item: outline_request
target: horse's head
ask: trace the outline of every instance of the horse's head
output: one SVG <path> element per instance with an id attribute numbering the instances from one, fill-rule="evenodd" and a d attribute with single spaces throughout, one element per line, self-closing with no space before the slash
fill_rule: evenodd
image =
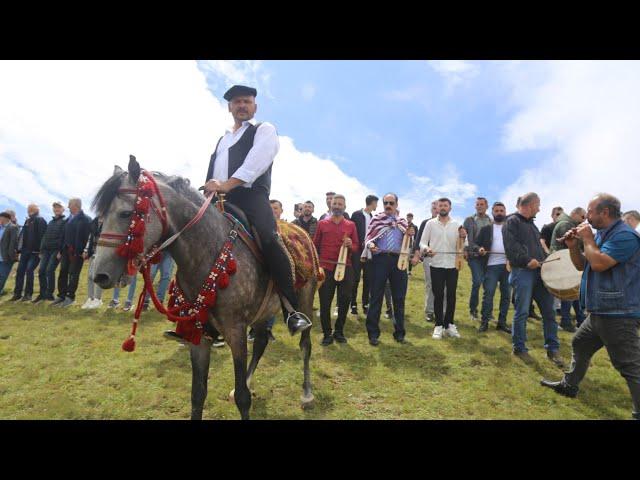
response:
<path id="1" fill-rule="evenodd" d="M 128 236 L 131 226 L 139 222 L 136 203 L 139 190 L 139 181 L 144 174 L 134 156 L 130 156 L 127 172 L 116 165 L 112 177 L 107 180 L 100 189 L 93 200 L 92 207 L 103 218 L 102 231 L 96 251 L 94 274 L 93 281 L 104 289 L 120 286 L 122 287 L 129 283 L 127 269 L 128 257 L 123 255 L 122 245 L 126 242 L 131 242 L 132 237 Z M 156 194 L 149 198 L 150 206 L 144 218 L 144 234 L 139 236 L 138 242 L 142 242 L 142 253 L 148 252 L 154 244 L 159 243 L 163 233 L 163 224 L 159 217 L 160 205 Z"/>

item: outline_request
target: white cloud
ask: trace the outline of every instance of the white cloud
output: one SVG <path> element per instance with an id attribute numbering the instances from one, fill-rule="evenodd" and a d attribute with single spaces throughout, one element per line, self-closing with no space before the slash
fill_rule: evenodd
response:
<path id="1" fill-rule="evenodd" d="M 452 203 L 452 217 L 460 222 L 460 218 L 456 213 L 456 207 L 463 207 L 467 200 L 475 198 L 477 194 L 477 185 L 462 181 L 459 173 L 453 164 L 446 164 L 443 168 L 439 176 L 443 179 L 441 183 L 436 183 L 435 179 L 425 176 L 419 176 L 412 173 L 408 174 L 411 186 L 408 192 L 399 200 L 402 212 L 407 214 L 410 210 L 417 218 L 425 219 L 424 218 L 430 217 L 430 210 L 432 201 L 442 197 L 446 197 L 450 199 Z"/>
<path id="2" fill-rule="evenodd" d="M 537 223 L 548 222 L 551 206 L 561 205 L 568 209 L 586 205 L 593 195 L 603 190 L 619 197 L 625 210 L 640 208 L 640 190 L 637 183 L 640 178 L 640 136 L 637 129 L 640 124 L 640 62 L 580 61 L 549 62 L 524 62 L 504 71 L 507 84 L 512 90 L 511 101 L 517 112 L 504 129 L 503 147 L 509 151 L 549 150 L 541 164 L 528 166 L 514 183 L 505 189 L 502 198 L 509 205 L 515 204 L 516 197 L 531 190 L 539 193 L 542 201 L 542 210 Z"/>
<path id="3" fill-rule="evenodd" d="M 458 60 L 439 60 L 437 61 L 429 61 L 428 64 L 447 81 L 447 90 L 451 91 L 455 88 L 469 81 L 479 74 L 479 66 L 476 64 L 468 61 Z"/>
<path id="4" fill-rule="evenodd" d="M 51 200 L 80 196 L 86 205 L 101 184 L 112 174 L 114 163 L 126 167 L 129 154 L 134 154 L 145 168 L 186 176 L 197 186 L 203 182 L 209 158 L 217 140 L 232 121 L 225 105 L 211 95 L 204 77 L 195 62 L 185 61 L 132 62 L 99 61 L 95 62 L 18 62 L 2 61 L 0 65 L 0 163 L 4 180 L 0 202 L 16 201 L 20 206 L 32 202 L 40 203 L 43 214 L 49 215 Z M 286 217 L 292 218 L 293 203 L 310 199 L 315 202 L 318 214 L 325 210 L 324 193 L 328 190 L 340 191 L 347 196 L 349 211 L 360 207 L 370 190 L 358 180 L 345 174 L 333 161 L 296 149 L 292 138 L 280 137 L 281 149 L 274 162 L 272 195 L 284 203 Z M 210 68 L 220 67 L 225 75 L 241 75 L 226 63 L 210 64 Z"/>
<path id="5" fill-rule="evenodd" d="M 258 94 L 273 98 L 273 96 L 270 91 L 270 73 L 266 72 L 262 61 L 258 60 L 207 60 L 198 62 L 198 66 L 206 76 L 207 80 L 214 89 L 218 89 L 223 92 L 232 85 L 237 84 L 252 86 L 258 89 Z"/>

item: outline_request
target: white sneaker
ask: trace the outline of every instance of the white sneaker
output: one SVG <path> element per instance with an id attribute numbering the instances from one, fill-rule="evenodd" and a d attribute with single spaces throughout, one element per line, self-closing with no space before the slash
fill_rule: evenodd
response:
<path id="1" fill-rule="evenodd" d="M 446 335 L 456 338 L 460 338 L 461 336 L 458 331 L 456 325 L 452 324 L 450 324 L 448 328 L 444 331 Z"/>
<path id="2" fill-rule="evenodd" d="M 91 308 L 91 306 L 94 301 L 94 299 L 90 298 L 89 297 L 81 307 L 81 309 L 87 309 Z"/>
<path id="3" fill-rule="evenodd" d="M 443 330 L 444 330 L 442 326 L 436 326 L 434 329 L 434 331 L 432 337 L 434 339 L 442 339 L 443 334 Z"/>
<path id="4" fill-rule="evenodd" d="M 103 305 L 102 300 L 98 299 L 94 299 L 91 304 L 86 308 L 89 309 L 96 309 Z"/>

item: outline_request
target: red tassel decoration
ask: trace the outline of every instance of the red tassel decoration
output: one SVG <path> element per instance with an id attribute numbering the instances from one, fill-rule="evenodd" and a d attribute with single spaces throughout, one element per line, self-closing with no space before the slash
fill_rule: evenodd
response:
<path id="1" fill-rule="evenodd" d="M 230 278 L 228 273 L 226 272 L 222 272 L 219 277 L 217 282 L 220 289 L 224 289 L 228 287 L 230 283 Z"/>
<path id="2" fill-rule="evenodd" d="M 146 182 L 139 186 L 140 195 L 146 197 L 152 197 L 154 193 L 153 186 L 150 182 Z"/>
<path id="3" fill-rule="evenodd" d="M 196 319 L 200 321 L 203 324 L 207 322 L 208 320 L 208 309 L 206 308 L 201 309 L 196 315 Z"/>
<path id="4" fill-rule="evenodd" d="M 142 237 L 134 237 L 134 238 L 131 242 L 130 247 L 130 251 L 135 254 L 136 253 L 142 253 L 144 248 L 144 244 L 143 239 Z"/>
<path id="5" fill-rule="evenodd" d="M 229 275 L 233 275 L 237 270 L 237 263 L 236 258 L 232 257 L 228 260 L 227 267 L 227 271 Z"/>
<path id="6" fill-rule="evenodd" d="M 122 350 L 124 351 L 131 352 L 135 350 L 135 338 L 131 335 L 128 339 L 123 342 L 122 346 Z"/>
<path id="7" fill-rule="evenodd" d="M 217 298 L 217 292 L 214 290 L 208 290 L 204 295 L 204 302 L 207 306 L 212 307 L 215 305 Z"/>
<path id="8" fill-rule="evenodd" d="M 141 197 L 136 203 L 136 212 L 145 214 L 149 212 L 150 204 L 150 199 L 147 197 Z"/>
<path id="9" fill-rule="evenodd" d="M 135 236 L 143 236 L 145 232 L 146 228 L 145 223 L 143 220 L 139 219 L 132 222 L 134 224 L 132 228 L 130 228 L 130 233 L 134 235 Z"/>
<path id="10" fill-rule="evenodd" d="M 127 258 L 129 257 L 129 251 L 130 249 L 128 243 L 124 243 L 117 247 L 116 251 L 117 255 Z"/>

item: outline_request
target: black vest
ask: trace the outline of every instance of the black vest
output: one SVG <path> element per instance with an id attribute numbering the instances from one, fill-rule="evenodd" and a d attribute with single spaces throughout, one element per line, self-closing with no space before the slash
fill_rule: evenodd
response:
<path id="1" fill-rule="evenodd" d="M 253 146 L 255 134 L 260 123 L 254 125 L 250 124 L 242 136 L 228 151 L 228 177 L 231 178 L 236 171 L 244 162 L 248 153 Z M 270 192 L 272 163 L 264 174 L 258 177 L 253 183 L 251 189 L 263 189 L 268 196 Z M 218 146 L 223 137 L 221 137 L 216 145 L 216 148 L 211 156 L 207 174 L 206 181 L 212 179 Z"/>

